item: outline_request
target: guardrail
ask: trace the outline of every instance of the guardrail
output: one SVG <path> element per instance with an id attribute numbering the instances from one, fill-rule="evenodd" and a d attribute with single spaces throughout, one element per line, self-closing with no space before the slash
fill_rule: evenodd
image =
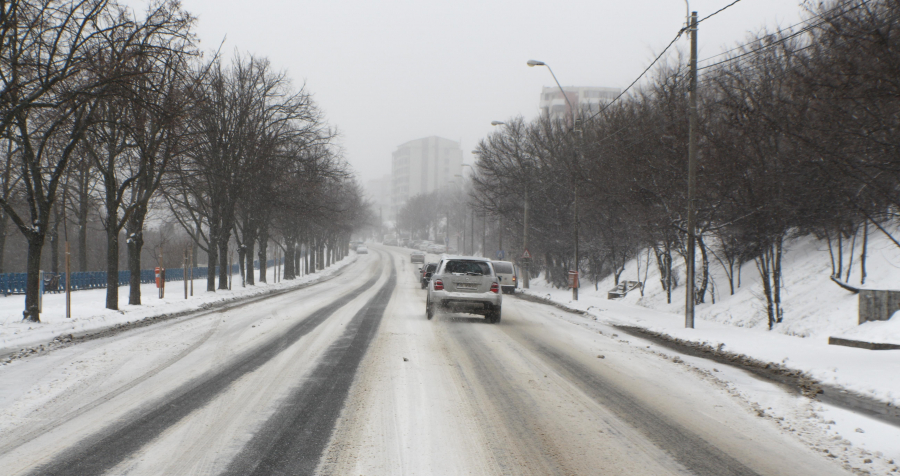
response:
<path id="1" fill-rule="evenodd" d="M 76 272 L 70 273 L 71 291 L 91 289 L 106 288 L 107 284 L 107 273 L 102 271 L 96 272 Z M 12 294 L 25 294 L 27 273 L 1 273 L 0 278 L 0 292 L 5 296 Z M 45 272 L 45 283 L 44 292 L 64 292 L 66 285 L 66 275 L 61 273 L 56 281 Z M 190 276 L 190 269 L 178 268 L 167 268 L 165 275 L 165 282 L 184 281 L 185 271 Z M 155 282 L 155 269 L 141 269 L 140 274 L 140 282 L 143 284 Z M 131 274 L 130 270 L 118 271 L 118 286 L 129 286 Z M 207 279 L 208 267 L 193 267 L 193 279 Z M 231 275 L 240 273 L 240 264 L 231 265 Z M 275 267 L 275 259 L 267 261 L 267 268 Z M 254 261 L 254 269 L 259 269 L 259 261 Z M 59 284 L 55 288 L 50 285 L 54 281 Z"/>

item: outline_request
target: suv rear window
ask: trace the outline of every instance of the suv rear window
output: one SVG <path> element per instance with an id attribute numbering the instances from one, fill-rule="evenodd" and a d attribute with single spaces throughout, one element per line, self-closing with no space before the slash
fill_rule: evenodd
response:
<path id="1" fill-rule="evenodd" d="M 510 274 L 514 274 L 513 268 L 511 263 L 499 262 L 492 262 L 493 267 L 496 273 Z"/>
<path id="2" fill-rule="evenodd" d="M 447 262 L 444 269 L 445 273 L 476 275 L 491 275 L 491 268 L 485 261 L 461 260 L 452 260 Z"/>

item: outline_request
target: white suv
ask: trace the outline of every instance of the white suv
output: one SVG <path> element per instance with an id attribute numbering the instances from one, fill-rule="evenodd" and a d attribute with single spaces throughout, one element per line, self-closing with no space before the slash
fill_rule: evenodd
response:
<path id="1" fill-rule="evenodd" d="M 490 323 L 500 323 L 502 299 L 499 282 L 490 260 L 484 258 L 459 256 L 443 256 L 429 283 L 426 304 L 426 318 L 431 319 L 438 310 L 448 310 L 452 312 L 461 312 L 484 315 Z"/>

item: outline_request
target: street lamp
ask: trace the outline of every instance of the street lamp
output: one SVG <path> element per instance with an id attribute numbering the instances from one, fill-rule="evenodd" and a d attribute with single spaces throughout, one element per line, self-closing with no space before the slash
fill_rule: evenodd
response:
<path id="1" fill-rule="evenodd" d="M 579 258 L 578 247 L 579 240 L 578 235 L 578 205 L 577 182 L 573 174 L 573 214 L 574 220 L 573 224 L 574 246 L 574 280 L 572 290 L 573 300 L 578 301 Z M 576 154 L 580 155 L 580 146 L 582 130 L 580 125 L 575 124 L 574 117 L 576 111 L 569 100 L 566 94 L 549 65 L 543 62 L 535 60 L 527 60 L 528 67 L 543 66 L 547 67 L 558 87 L 572 114 L 573 120 L 573 129 L 579 133 L 578 141 L 576 144 Z M 581 157 L 576 156 L 576 160 Z"/>

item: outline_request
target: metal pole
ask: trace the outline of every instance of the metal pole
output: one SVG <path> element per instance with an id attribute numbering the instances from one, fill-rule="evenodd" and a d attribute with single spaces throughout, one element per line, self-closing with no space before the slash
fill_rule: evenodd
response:
<path id="1" fill-rule="evenodd" d="M 190 296 L 193 296 L 194 292 L 193 281 L 194 257 L 193 250 L 193 246 L 189 248 L 189 253 L 190 259 L 189 257 L 190 271 Z"/>
<path id="2" fill-rule="evenodd" d="M 696 217 L 696 205 L 695 201 L 696 191 L 697 159 L 697 33 L 698 26 L 697 19 L 697 11 L 691 13 L 691 22 L 690 26 L 691 40 L 689 112 L 689 149 L 688 182 L 688 218 L 687 229 L 688 237 L 687 250 L 686 283 L 685 323 L 685 328 L 694 328 L 695 295 L 695 239 Z"/>
<path id="3" fill-rule="evenodd" d="M 528 237 L 529 215 L 529 192 L 526 185 L 525 192 L 523 238 L 523 248 L 528 251 Z M 523 286 L 526 290 L 530 288 L 530 259 L 524 261 L 524 277 Z"/>
<path id="4" fill-rule="evenodd" d="M 578 300 L 578 292 L 579 278 L 578 274 L 579 268 L 578 264 L 579 260 L 579 254 L 578 243 L 579 239 L 578 234 L 578 209 L 577 202 L 578 204 L 577 182 L 573 186 L 573 207 L 574 223 L 573 227 L 574 235 L 574 260 L 575 282 L 573 283 L 572 294 L 574 302 Z"/>
<path id="5" fill-rule="evenodd" d="M 182 273 L 184 288 L 184 293 L 185 299 L 188 299 L 188 288 L 187 273 L 188 255 L 188 251 L 186 247 L 183 254 L 183 273 Z"/>
<path id="6" fill-rule="evenodd" d="M 487 257 L 486 242 L 487 217 L 487 213 L 485 211 L 483 214 L 483 228 L 482 251 L 482 256 Z"/>
<path id="7" fill-rule="evenodd" d="M 573 175 L 573 210 L 574 256 L 574 261 L 575 281 L 573 284 L 572 292 L 574 301 L 578 301 L 578 289 L 580 284 L 579 265 L 579 254 L 578 199 L 577 176 Z M 576 162 L 575 166 L 577 167 L 581 160 L 581 144 L 583 140 L 583 126 L 580 119 L 576 124 L 577 137 L 576 150 Z"/>
<path id="8" fill-rule="evenodd" d="M 66 239 L 65 246 L 65 263 L 66 283 L 66 287 L 65 291 L 66 295 L 66 317 L 71 319 L 71 291 L 70 258 L 69 242 Z"/>
<path id="9" fill-rule="evenodd" d="M 471 209 L 471 221 L 470 240 L 471 256 L 475 256 L 475 244 L 474 240 L 475 222 L 475 210 L 473 206 Z"/>
<path id="10" fill-rule="evenodd" d="M 502 248 L 503 236 L 503 222 L 502 215 L 499 216 L 498 231 L 498 254 L 502 251 L 503 247 Z M 505 259 L 505 256 L 502 257 L 498 256 L 498 259 Z"/>

